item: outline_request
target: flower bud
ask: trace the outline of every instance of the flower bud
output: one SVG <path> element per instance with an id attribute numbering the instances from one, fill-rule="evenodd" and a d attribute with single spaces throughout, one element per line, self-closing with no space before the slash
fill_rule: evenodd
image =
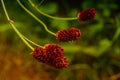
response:
<path id="1" fill-rule="evenodd" d="M 84 10 L 78 13 L 78 19 L 81 21 L 87 21 L 93 19 L 96 15 L 96 10 L 94 8 L 91 8 Z"/>
<path id="2" fill-rule="evenodd" d="M 66 68 L 68 66 L 68 62 L 66 58 L 67 57 L 64 57 L 63 53 L 64 55 L 64 50 L 62 49 L 63 48 L 56 44 L 48 44 L 43 47 L 45 48 L 41 48 L 39 47 L 35 48 L 32 54 L 32 55 L 37 61 L 47 64 L 56 68 L 63 69 L 61 68 Z"/>
<path id="3" fill-rule="evenodd" d="M 80 38 L 81 34 L 80 30 L 77 28 L 70 28 L 66 30 L 61 30 L 57 32 L 56 36 L 56 40 L 57 39 L 61 42 L 66 42 L 76 40 Z"/>

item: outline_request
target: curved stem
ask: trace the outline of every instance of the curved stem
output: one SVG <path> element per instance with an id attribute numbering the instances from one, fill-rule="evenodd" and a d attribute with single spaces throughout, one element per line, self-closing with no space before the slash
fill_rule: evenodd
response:
<path id="1" fill-rule="evenodd" d="M 24 38 L 25 39 L 29 42 L 36 46 L 43 48 L 43 46 L 41 46 L 27 38 L 23 35 L 22 35 Z"/>
<path id="2" fill-rule="evenodd" d="M 56 36 L 56 34 L 49 30 L 43 21 L 42 21 L 38 18 L 31 12 L 19 1 L 21 0 L 17 0 L 18 4 L 28 13 L 35 19 L 44 26 L 45 30 L 49 33 L 55 36 Z"/>
<path id="3" fill-rule="evenodd" d="M 1 1 L 3 8 L 4 11 L 8 21 L 14 30 L 17 34 L 28 47 L 32 50 L 34 50 L 34 48 L 23 38 L 21 34 L 17 29 L 13 23 L 14 23 L 9 17 L 9 16 L 5 7 L 4 2 L 3 0 L 1 0 Z"/>
<path id="4" fill-rule="evenodd" d="M 61 20 L 77 20 L 77 17 L 71 18 L 67 18 L 55 17 L 47 14 L 43 12 L 35 6 L 35 4 L 30 0 L 28 0 L 31 5 L 41 14 L 52 19 Z"/>

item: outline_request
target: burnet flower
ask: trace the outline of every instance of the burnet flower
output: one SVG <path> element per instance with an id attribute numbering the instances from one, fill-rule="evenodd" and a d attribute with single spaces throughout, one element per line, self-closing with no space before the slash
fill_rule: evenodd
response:
<path id="1" fill-rule="evenodd" d="M 88 8 L 88 9 L 81 11 L 78 13 L 78 19 L 81 21 L 88 21 L 92 19 L 96 16 L 96 10 L 93 8 Z"/>
<path id="2" fill-rule="evenodd" d="M 66 68 L 68 66 L 68 62 L 66 57 L 64 57 L 64 50 L 62 49 L 63 48 L 56 44 L 48 44 L 43 47 L 45 48 L 37 47 L 35 48 L 32 54 L 33 57 L 40 62 L 47 64 L 56 68 L 63 69 L 61 68 Z"/>
<path id="3" fill-rule="evenodd" d="M 58 31 L 56 34 L 56 39 L 61 42 L 65 42 L 77 40 L 79 39 L 81 35 L 81 31 L 77 28 L 68 28 L 70 29 L 62 30 Z"/>

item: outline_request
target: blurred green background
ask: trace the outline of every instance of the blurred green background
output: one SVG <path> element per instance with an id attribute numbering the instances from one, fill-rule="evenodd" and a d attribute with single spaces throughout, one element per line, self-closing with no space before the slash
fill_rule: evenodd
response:
<path id="1" fill-rule="evenodd" d="M 120 1 L 118 0 L 44 0 L 44 1 L 39 7 L 42 11 L 53 16 L 66 17 L 76 17 L 79 11 L 81 11 L 88 8 L 95 8 L 97 12 L 97 13 L 96 17 L 92 20 L 87 22 L 81 22 L 77 20 L 70 21 L 66 21 L 54 20 L 44 16 L 38 13 L 30 4 L 27 0 L 21 0 L 21 1 L 26 7 L 28 9 L 32 12 L 46 24 L 50 30 L 56 33 L 58 30 L 65 29 L 72 27 L 75 27 L 80 29 L 82 34 L 80 39 L 76 41 L 66 43 L 58 42 L 54 36 L 45 31 L 44 27 L 33 18 L 20 7 L 16 0 L 4 0 L 8 13 L 10 17 L 15 23 L 15 24 L 19 31 L 23 34 L 28 38 L 37 43 L 40 45 L 44 46 L 45 44 L 52 43 L 58 44 L 64 48 L 65 54 L 65 55 L 68 59 L 70 63 L 70 65 L 65 69 L 56 69 L 45 64 L 38 62 L 30 55 L 31 51 L 22 41 L 17 35 L 12 28 L 8 22 L 4 13 L 1 3 L 0 4 L 0 59 L 0 80 L 120 80 Z M 32 0 L 34 3 L 38 5 L 41 1 L 42 0 Z"/>

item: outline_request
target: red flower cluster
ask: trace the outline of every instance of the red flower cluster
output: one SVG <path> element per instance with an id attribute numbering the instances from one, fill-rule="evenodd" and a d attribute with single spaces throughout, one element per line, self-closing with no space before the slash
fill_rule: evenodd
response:
<path id="1" fill-rule="evenodd" d="M 42 62 L 47 64 L 56 68 L 60 68 L 60 69 L 64 68 L 68 66 L 68 62 L 66 58 L 66 57 L 63 56 L 64 52 L 64 51 L 59 45 L 53 44 L 47 44 L 47 46 L 46 44 L 44 48 L 37 47 L 37 49 L 36 47 L 32 54 L 34 58 L 40 62 Z"/>
<path id="2" fill-rule="evenodd" d="M 87 21 L 93 19 L 96 15 L 96 10 L 94 8 L 91 8 L 84 10 L 78 13 L 78 19 L 81 21 Z"/>
<path id="3" fill-rule="evenodd" d="M 81 33 L 79 29 L 77 28 L 70 28 L 66 30 L 61 30 L 57 32 L 56 36 L 56 40 L 57 39 L 61 42 L 66 42 L 79 39 L 79 38 L 81 35 Z"/>

